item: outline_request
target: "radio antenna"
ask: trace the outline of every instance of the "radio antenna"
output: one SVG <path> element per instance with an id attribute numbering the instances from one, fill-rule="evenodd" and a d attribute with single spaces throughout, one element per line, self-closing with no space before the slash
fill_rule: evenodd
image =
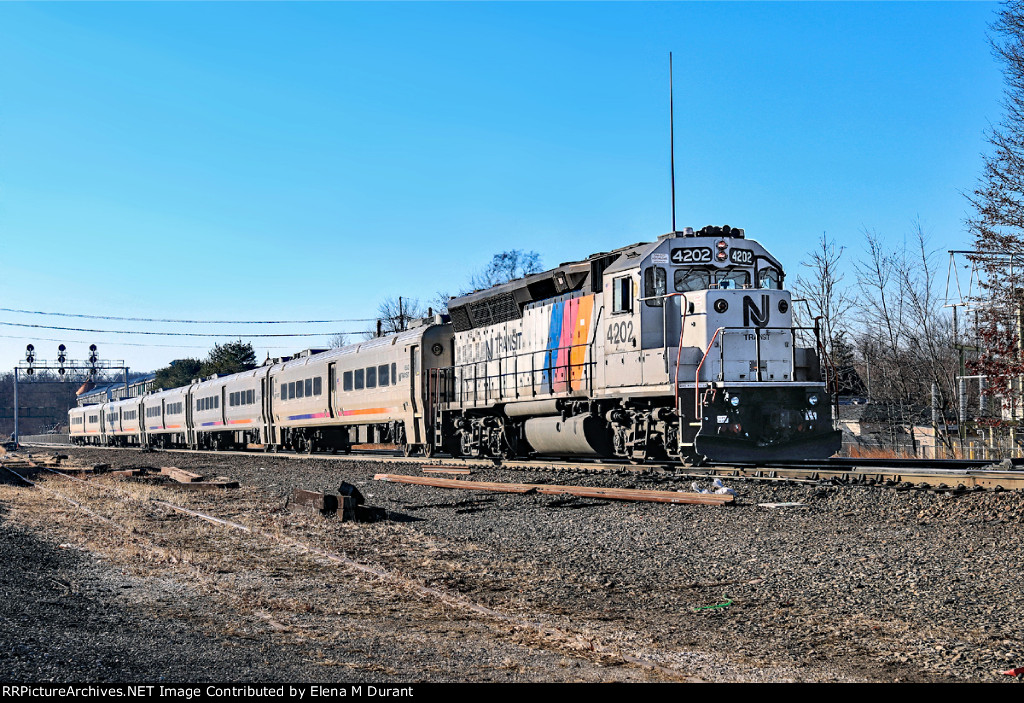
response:
<path id="1" fill-rule="evenodd" d="M 670 158 L 671 180 L 671 199 L 672 221 L 672 228 L 673 234 L 676 230 L 676 207 L 675 184 L 674 153 L 674 119 L 673 86 L 672 53 L 670 50 L 669 55 L 670 81 Z"/>

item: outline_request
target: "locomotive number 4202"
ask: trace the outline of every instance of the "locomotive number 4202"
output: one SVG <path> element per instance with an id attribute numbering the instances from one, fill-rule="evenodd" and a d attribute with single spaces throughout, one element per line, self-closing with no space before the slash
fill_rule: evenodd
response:
<path id="1" fill-rule="evenodd" d="M 711 248 L 707 247 L 691 247 L 689 248 L 680 248 L 672 249 L 670 257 L 673 264 L 700 263 L 706 263 L 712 261 L 713 253 Z"/>
<path id="2" fill-rule="evenodd" d="M 633 337 L 633 321 L 624 321 L 617 323 L 609 323 L 608 328 L 607 339 L 610 344 L 622 344 L 629 343 Z"/>

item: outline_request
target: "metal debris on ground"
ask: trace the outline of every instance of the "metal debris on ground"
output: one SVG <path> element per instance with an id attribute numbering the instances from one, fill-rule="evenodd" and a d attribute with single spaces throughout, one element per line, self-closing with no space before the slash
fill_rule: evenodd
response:
<path id="1" fill-rule="evenodd" d="M 806 504 L 799 502 L 780 502 L 776 503 L 758 503 L 758 507 L 772 508 L 799 507 L 806 507 Z"/>
<path id="2" fill-rule="evenodd" d="M 694 493 L 704 494 L 727 495 L 736 496 L 737 492 L 732 488 L 724 485 L 720 478 L 715 478 L 711 489 L 704 489 L 698 482 L 694 482 L 690 485 Z"/>

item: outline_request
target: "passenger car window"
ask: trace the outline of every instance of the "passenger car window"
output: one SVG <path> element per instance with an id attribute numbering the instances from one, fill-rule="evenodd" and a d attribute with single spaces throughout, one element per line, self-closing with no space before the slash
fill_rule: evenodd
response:
<path id="1" fill-rule="evenodd" d="M 376 367 L 368 367 L 366 370 L 366 388 L 375 388 L 377 384 L 376 383 Z"/>
<path id="2" fill-rule="evenodd" d="M 308 378 L 304 380 L 305 392 L 305 396 L 310 398 L 313 394 L 312 390 L 312 378 Z"/>
<path id="3" fill-rule="evenodd" d="M 386 364 L 378 367 L 378 375 L 379 385 L 382 387 L 390 385 L 389 374 L 389 368 Z"/>
<path id="4" fill-rule="evenodd" d="M 353 388 L 353 376 L 352 371 L 345 371 L 343 377 L 343 391 L 351 391 Z"/>
<path id="5" fill-rule="evenodd" d="M 355 390 L 362 390 L 364 387 L 364 378 L 365 374 L 363 369 L 356 369 L 355 372 Z"/>
<path id="6" fill-rule="evenodd" d="M 318 376 L 313 379 L 313 395 L 318 396 L 322 395 L 322 378 Z"/>

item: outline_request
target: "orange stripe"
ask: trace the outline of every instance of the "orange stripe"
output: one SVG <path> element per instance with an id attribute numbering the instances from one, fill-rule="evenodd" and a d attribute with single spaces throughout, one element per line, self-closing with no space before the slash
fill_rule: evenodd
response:
<path id="1" fill-rule="evenodd" d="M 571 343 L 573 347 L 570 354 L 571 376 L 572 381 L 579 381 L 583 374 L 583 366 L 586 359 L 587 349 L 586 345 L 590 342 L 589 334 L 595 296 L 589 295 L 579 299 L 578 315 L 574 325 Z M 580 388 L 580 383 L 574 383 L 575 388 Z"/>
<path id="2" fill-rule="evenodd" d="M 346 410 L 341 413 L 345 416 L 356 415 L 379 414 L 384 414 L 390 411 L 390 408 L 374 408 L 372 409 L 350 410 Z"/>

